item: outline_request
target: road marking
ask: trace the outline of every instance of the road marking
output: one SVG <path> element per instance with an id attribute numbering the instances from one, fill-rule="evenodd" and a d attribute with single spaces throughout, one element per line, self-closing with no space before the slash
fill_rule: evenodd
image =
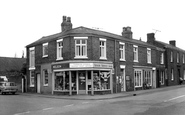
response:
<path id="1" fill-rule="evenodd" d="M 54 109 L 52 107 L 50 108 L 45 108 L 41 110 L 47 110 Z"/>
<path id="2" fill-rule="evenodd" d="M 28 112 L 17 113 L 13 115 L 20 115 L 30 113 L 30 111 L 26 111 Z"/>
<path id="3" fill-rule="evenodd" d="M 181 95 L 181 96 L 176 97 L 163 101 L 166 102 L 171 101 L 176 99 L 184 97 L 185 95 Z"/>
<path id="4" fill-rule="evenodd" d="M 72 104 L 64 106 L 65 107 L 69 107 L 74 105 L 75 104 Z"/>
<path id="5" fill-rule="evenodd" d="M 82 104 L 86 104 L 90 102 L 82 102 Z"/>

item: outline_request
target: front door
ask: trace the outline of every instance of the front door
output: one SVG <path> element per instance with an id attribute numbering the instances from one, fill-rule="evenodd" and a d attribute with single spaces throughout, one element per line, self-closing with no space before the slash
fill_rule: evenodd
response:
<path id="1" fill-rule="evenodd" d="M 40 93 L 40 74 L 37 74 L 37 93 Z"/>
<path id="2" fill-rule="evenodd" d="M 120 77 L 121 82 L 120 80 L 121 86 L 121 91 L 126 91 L 125 84 L 125 69 L 121 69 L 121 79 Z"/>
<path id="3" fill-rule="evenodd" d="M 79 92 L 77 93 L 82 94 L 86 94 L 86 75 L 85 71 L 79 71 L 78 73 L 78 77 L 79 83 L 78 81 L 79 85 L 78 83 L 79 87 Z"/>

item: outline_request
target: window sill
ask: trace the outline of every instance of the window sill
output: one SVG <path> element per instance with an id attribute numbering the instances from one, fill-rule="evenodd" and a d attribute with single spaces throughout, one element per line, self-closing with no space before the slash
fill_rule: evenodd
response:
<path id="1" fill-rule="evenodd" d="M 107 60 L 107 58 L 105 57 L 100 57 L 101 60 Z"/>
<path id="2" fill-rule="evenodd" d="M 136 63 L 140 62 L 138 60 L 134 60 L 133 62 L 138 62 Z"/>
<path id="3" fill-rule="evenodd" d="M 42 85 L 45 87 L 46 87 L 49 85 L 47 84 Z"/>
<path id="4" fill-rule="evenodd" d="M 35 70 L 35 67 L 30 67 L 29 70 Z"/>
<path id="5" fill-rule="evenodd" d="M 63 58 L 58 58 L 55 60 L 60 61 L 58 60 L 63 60 Z"/>
<path id="6" fill-rule="evenodd" d="M 43 55 L 42 58 L 44 58 L 48 57 L 48 55 Z"/>
<path id="7" fill-rule="evenodd" d="M 30 85 L 30 87 L 34 87 L 34 85 Z"/>
<path id="8" fill-rule="evenodd" d="M 124 59 L 120 59 L 120 61 L 127 61 Z"/>
<path id="9" fill-rule="evenodd" d="M 135 86 L 135 88 L 139 88 L 143 86 Z"/>
<path id="10" fill-rule="evenodd" d="M 73 58 L 77 59 L 88 59 L 88 57 L 86 56 L 77 56 Z"/>
<path id="11" fill-rule="evenodd" d="M 151 62 L 147 62 L 149 64 L 153 64 Z"/>

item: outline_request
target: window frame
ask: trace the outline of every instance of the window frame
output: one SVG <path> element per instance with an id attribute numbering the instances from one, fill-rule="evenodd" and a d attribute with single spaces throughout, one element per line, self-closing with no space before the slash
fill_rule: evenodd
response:
<path id="1" fill-rule="evenodd" d="M 48 69 L 43 69 L 43 74 L 42 72 L 43 80 L 43 86 L 48 86 L 49 83 L 49 74 Z M 47 70 L 47 79 L 48 81 L 47 80 L 48 83 L 46 83 L 46 74 L 45 73 Z"/>
<path id="2" fill-rule="evenodd" d="M 133 45 L 133 59 L 134 57 L 133 61 L 135 62 L 139 62 L 138 59 L 138 46 L 137 45 Z M 136 48 L 136 52 L 135 50 Z M 136 58 L 136 59 L 135 60 L 135 58 Z"/>
<path id="3" fill-rule="evenodd" d="M 185 62 L 185 57 L 183 53 L 183 65 Z"/>
<path id="4" fill-rule="evenodd" d="M 30 87 L 34 87 L 35 85 L 35 76 L 34 78 L 35 74 L 34 70 L 30 70 Z M 32 81 L 33 78 L 33 84 L 32 84 L 31 80 Z M 33 75 L 32 76 L 32 74 L 33 74 Z"/>
<path id="5" fill-rule="evenodd" d="M 138 69 L 135 69 L 134 72 L 134 84 L 135 88 L 142 87 L 143 85 L 143 79 L 142 70 Z M 137 85 L 136 81 L 139 81 L 138 85 Z M 137 76 L 136 74 L 140 75 L 141 76 Z M 136 76 L 135 77 L 135 75 L 136 75 Z M 138 79 L 139 77 L 139 80 Z"/>
<path id="6" fill-rule="evenodd" d="M 173 52 L 171 50 L 170 57 L 170 62 L 173 62 Z"/>
<path id="7" fill-rule="evenodd" d="M 74 37 L 75 43 L 75 59 L 80 58 L 86 58 L 84 59 L 88 58 L 87 55 L 87 43 L 88 37 Z M 82 55 L 81 56 L 83 49 L 83 48 L 85 45 L 85 49 L 83 53 L 86 53 Z M 80 40 L 80 44 L 77 44 L 77 40 Z M 82 43 L 82 40 L 85 40 L 85 44 Z M 79 49 L 77 48 L 79 45 Z M 78 53 L 76 52 L 79 51 Z M 79 54 L 80 54 L 80 55 L 79 56 Z"/>
<path id="8" fill-rule="evenodd" d="M 119 47 L 120 55 L 120 61 L 126 61 L 125 58 L 125 43 L 121 42 L 119 42 L 119 45 L 124 47 Z"/>
<path id="9" fill-rule="evenodd" d="M 164 71 L 161 71 L 161 78 L 160 82 L 161 80 L 161 85 L 164 85 L 165 76 Z"/>
<path id="10" fill-rule="evenodd" d="M 180 63 L 180 55 L 178 51 L 177 54 L 177 63 Z"/>
<path id="11" fill-rule="evenodd" d="M 174 78 L 174 69 L 172 67 L 171 72 L 171 79 L 173 82 Z"/>
<path id="12" fill-rule="evenodd" d="M 100 43 L 99 51 L 100 49 L 100 59 L 107 60 L 107 56 L 105 55 L 107 55 L 106 50 L 107 52 L 106 47 L 106 45 L 107 41 L 106 43 L 107 40 L 103 38 L 99 38 L 99 42 L 100 40 L 99 44 Z M 100 44 L 103 43 L 104 43 L 104 45 Z M 101 55 L 103 54 L 103 56 Z M 102 52 L 103 50 L 103 53 Z"/>
<path id="13" fill-rule="evenodd" d="M 152 63 L 151 60 L 151 48 L 147 48 L 147 63 L 151 64 Z"/>
<path id="14" fill-rule="evenodd" d="M 57 60 L 63 60 L 63 39 L 59 39 L 58 41 L 57 39 Z M 59 43 L 61 43 L 62 41 L 62 45 L 60 46 L 59 47 Z M 60 55 L 60 53 L 61 53 L 61 54 Z"/>
<path id="15" fill-rule="evenodd" d="M 160 64 L 164 64 L 164 52 L 161 52 L 160 59 Z"/>
<path id="16" fill-rule="evenodd" d="M 35 47 L 31 47 L 31 48 L 29 48 L 29 70 L 34 70 L 35 69 Z M 32 53 L 33 52 L 33 54 Z M 33 55 L 33 56 L 32 55 Z"/>
<path id="17" fill-rule="evenodd" d="M 42 46 L 42 55 L 43 59 L 44 57 L 48 57 L 48 55 L 49 51 L 48 53 L 49 48 L 48 41 L 47 43 L 43 43 Z M 45 49 L 46 47 L 47 49 L 48 50 Z M 47 51 L 47 52 L 46 53 L 46 51 Z"/>

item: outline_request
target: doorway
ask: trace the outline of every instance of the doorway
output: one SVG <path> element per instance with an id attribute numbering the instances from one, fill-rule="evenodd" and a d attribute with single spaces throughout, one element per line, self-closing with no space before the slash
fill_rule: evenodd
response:
<path id="1" fill-rule="evenodd" d="M 120 78 L 121 76 L 120 80 L 121 86 L 121 91 L 126 91 L 125 82 L 125 69 L 121 69 L 121 75 Z"/>
<path id="2" fill-rule="evenodd" d="M 37 74 L 37 93 L 40 93 L 40 74 Z"/>
<path id="3" fill-rule="evenodd" d="M 79 89 L 78 94 L 86 94 L 86 72 L 84 71 L 79 71 L 78 74 L 78 81 Z"/>

